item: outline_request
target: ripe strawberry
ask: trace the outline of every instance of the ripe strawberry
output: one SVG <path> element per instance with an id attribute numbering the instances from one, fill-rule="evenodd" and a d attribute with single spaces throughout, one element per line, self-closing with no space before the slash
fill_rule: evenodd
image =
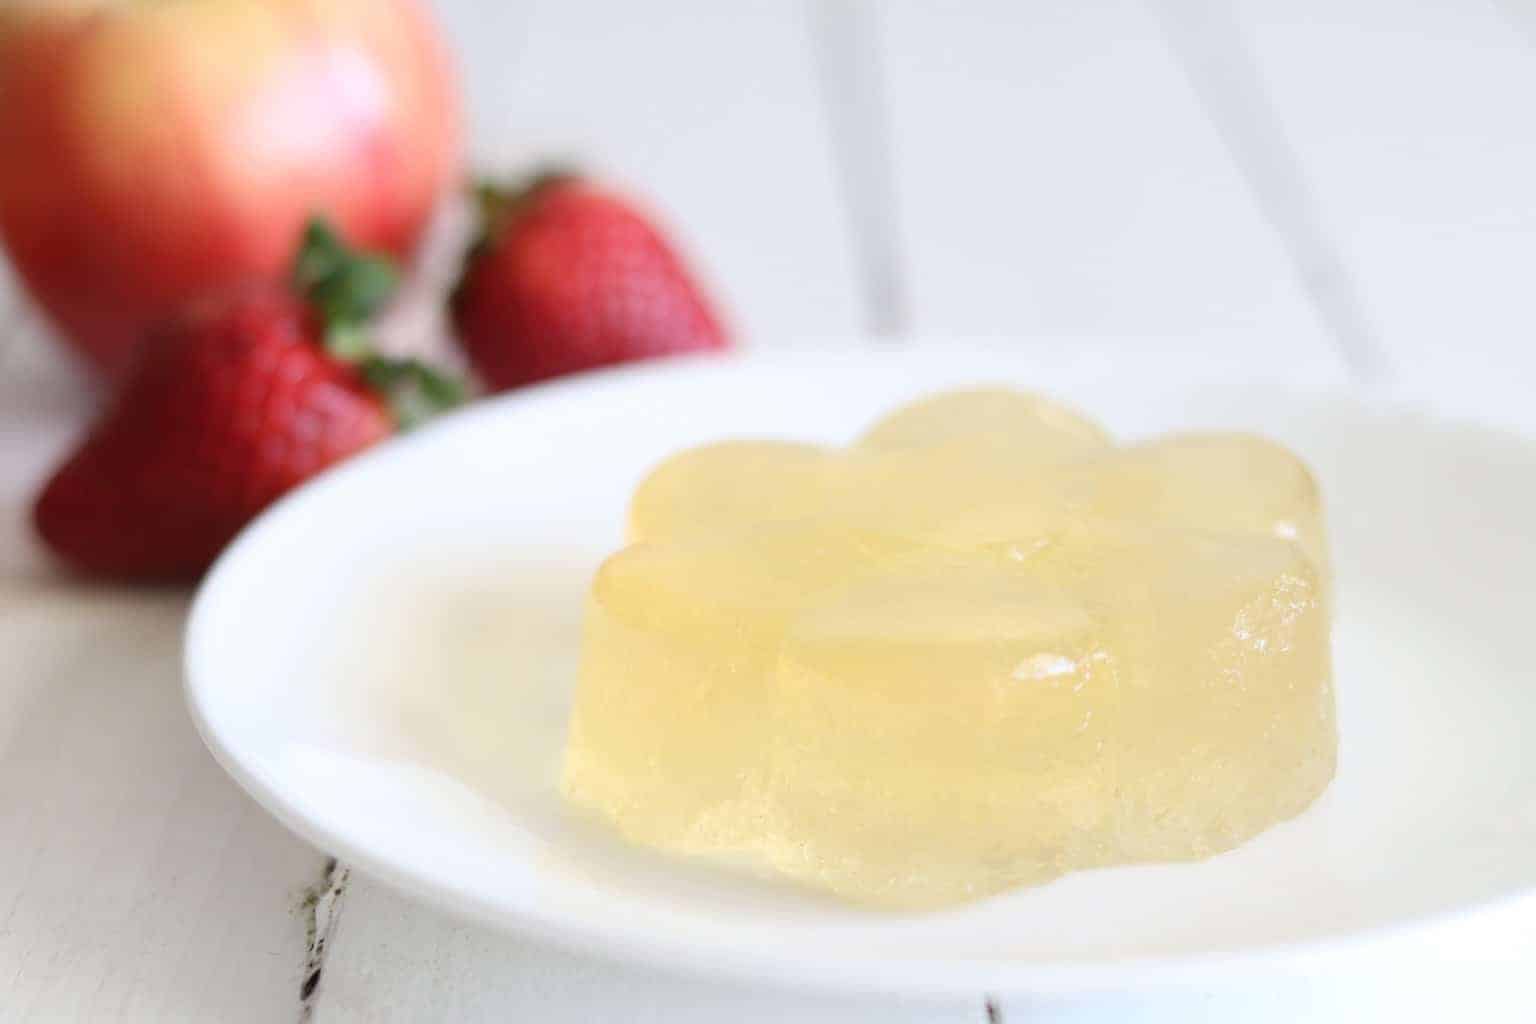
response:
<path id="1" fill-rule="evenodd" d="M 272 285 L 248 289 L 194 307 L 145 344 L 141 360 L 112 407 L 43 489 L 33 513 L 41 537 L 62 559 L 84 572 L 130 579 L 178 580 L 197 577 L 241 527 L 282 494 L 329 466 L 393 433 L 398 420 L 381 390 L 412 382 L 431 400 L 447 403 L 454 389 L 419 364 L 366 355 L 359 327 L 389 295 L 395 276 L 388 264 L 347 254 L 322 224 L 309 230 L 295 274 L 302 296 Z"/>
<path id="2" fill-rule="evenodd" d="M 727 348 L 729 341 L 712 309 L 672 248 L 654 226 L 624 200 L 573 176 L 549 173 L 518 192 L 482 190 L 483 236 L 469 254 L 451 305 L 458 336 L 471 361 L 491 389 L 500 390 L 594 367 L 671 354 Z"/>

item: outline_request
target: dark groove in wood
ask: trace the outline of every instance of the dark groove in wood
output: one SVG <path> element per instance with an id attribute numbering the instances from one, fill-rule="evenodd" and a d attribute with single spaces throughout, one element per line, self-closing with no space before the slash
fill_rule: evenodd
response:
<path id="1" fill-rule="evenodd" d="M 841 197 L 861 286 L 866 329 L 877 338 L 893 338 L 907 331 L 909 318 L 896 225 L 895 187 L 876 20 L 879 12 L 866 0 L 811 0 L 808 10 L 816 66 L 829 143 L 840 182 Z"/>
<path id="2" fill-rule="evenodd" d="M 1316 197 L 1261 79 L 1249 44 L 1233 13 L 1222 0 L 1148 0 L 1170 46 L 1212 124 L 1251 191 L 1260 210 L 1277 233 L 1296 271 L 1297 279 L 1316 308 L 1349 372 L 1358 380 L 1375 380 L 1388 372 L 1386 352 L 1363 307 L 1352 268 L 1325 227 Z"/>

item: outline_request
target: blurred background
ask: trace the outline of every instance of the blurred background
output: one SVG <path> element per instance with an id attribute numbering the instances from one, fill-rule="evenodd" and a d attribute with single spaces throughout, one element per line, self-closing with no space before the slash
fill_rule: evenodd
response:
<path id="1" fill-rule="evenodd" d="M 1389 357 L 1403 367 L 1520 357 L 1536 329 L 1536 298 L 1527 284 L 1536 253 L 1536 129 L 1527 113 L 1536 78 L 1536 7 L 1522 0 L 1476 2 L 1129 0 L 963 4 L 822 2 L 746 4 L 485 3 L 435 0 L 446 30 L 464 57 L 471 157 L 476 167 L 518 169 L 549 156 L 568 156 L 640 190 L 664 211 L 754 345 L 833 335 L 989 335 L 1033 346 L 1115 336 L 1129 343 L 1332 352 L 1362 371 Z"/>
<path id="2" fill-rule="evenodd" d="M 589 170 L 656 211 L 741 342 L 753 348 L 983 337 L 1045 354 L 1080 345 L 1153 347 L 1220 360 L 1314 363 L 1332 373 L 1459 395 L 1458 404 L 1523 411 L 1536 309 L 1529 269 L 1536 264 L 1536 124 L 1528 114 L 1536 77 L 1536 6 L 1524 0 L 1308 2 L 1181 0 L 937 4 L 843 0 L 716 4 L 431 0 L 462 82 L 468 166 L 477 174 L 517 175 L 555 159 Z M 63 383 L 32 363 L 50 358 L 26 304 L 9 286 L 3 363 L 7 508 L 22 499 L 64 442 L 39 436 L 78 425 Z M 440 277 L 452 277 L 458 250 L 449 242 Z M 4 554 L 14 572 L 20 556 L 14 535 Z"/>
<path id="3" fill-rule="evenodd" d="M 471 177 L 517 178 L 552 161 L 580 168 L 634 202 L 676 248 L 736 344 L 754 350 L 812 346 L 942 345 L 960 339 L 1016 348 L 1024 358 L 1054 360 L 1076 353 L 1163 352 L 1186 373 L 1235 366 L 1407 394 L 1477 418 L 1536 426 L 1536 333 L 1536 1 L 1517 0 L 1147 0 L 706 2 L 702 0 L 430 0 L 461 89 L 465 171 L 442 186 L 461 198 Z M 151 651 L 150 676 L 172 666 L 181 609 L 174 598 L 126 619 L 66 587 L 28 522 L 36 491 L 117 387 L 76 359 L 19 279 L 14 232 L 0 277 L 0 659 L 11 649 L 11 692 L 0 691 L 0 834 L 36 817 L 35 800 L 4 791 L 6 773 L 48 778 L 55 758 L 100 747 L 84 729 L 99 691 L 39 703 L 43 731 L 6 745 L 28 699 L 66 669 L 34 652 L 123 628 L 113 658 Z M 123 696 L 123 709 L 178 737 L 161 759 L 109 792 L 59 786 L 47 799 L 85 814 L 103 801 L 139 801 L 169 825 L 255 850 L 231 868 L 140 858 L 116 904 L 78 928 L 56 922 L 46 898 L 17 881 L 10 905 L 48 941 L 16 953 L 49 995 L 70 991 L 69 962 L 117 970 L 108 940 L 144 893 L 191 873 L 205 887 L 199 908 L 225 915 L 213 879 L 246 894 L 294 886 L 318 864 L 215 779 L 188 794 L 173 784 L 187 773 L 213 771 L 171 699 Z M 395 345 L 465 366 L 442 305 L 476 227 L 468 202 L 452 200 L 421 251 L 382 333 Z M 0 186 L 17 210 L 41 210 L 35 147 L 66 137 L 13 119 L 0 134 Z M 25 863 L 53 861 L 61 872 L 99 868 L 107 847 L 79 844 L 68 824 L 37 826 Z M 110 123 L 182 116 L 128 90 L 69 92 L 76 114 Z M 225 31 L 189 32 L 188 63 L 211 75 L 262 43 L 233 20 Z M 239 896 L 234 909 L 266 930 L 229 943 L 241 950 L 299 941 L 258 895 Z M 119 208 L 132 211 L 138 150 L 106 133 L 96 163 L 128 180 Z M 149 917 L 149 935 L 177 948 L 201 934 L 175 906 Z M 10 66 L 68 67 L 55 42 L 1 52 Z M 123 973 L 125 991 L 171 991 L 172 980 L 149 967 L 149 980 Z M 27 876 L 0 851 L 0 908 L 8 879 Z M 233 986 L 257 1006 L 267 999 L 261 978 Z M 434 116 L 417 113 L 404 138 L 430 136 Z M 374 906 L 386 932 L 407 911 Z M 297 91 L 289 112 L 329 93 Z M 173 19 L 190 0 L 151 5 Z"/>

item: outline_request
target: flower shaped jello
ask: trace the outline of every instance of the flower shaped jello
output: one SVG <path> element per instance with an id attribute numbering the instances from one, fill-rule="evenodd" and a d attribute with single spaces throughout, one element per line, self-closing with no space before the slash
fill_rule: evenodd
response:
<path id="1" fill-rule="evenodd" d="M 563 783 L 568 798 L 599 813 L 633 841 L 672 851 L 748 860 L 862 903 L 893 907 L 936 907 L 1097 865 L 1201 858 L 1230 848 L 1305 808 L 1332 779 L 1337 745 L 1330 672 L 1326 561 L 1319 493 L 1297 457 L 1262 438 L 1219 434 L 1182 435 L 1118 448 L 1093 424 L 1049 401 L 1009 391 L 944 394 L 899 410 L 842 451 L 782 442 L 729 442 L 687 451 L 663 463 L 640 485 L 631 510 L 632 544 L 606 561 L 592 585 Z"/>

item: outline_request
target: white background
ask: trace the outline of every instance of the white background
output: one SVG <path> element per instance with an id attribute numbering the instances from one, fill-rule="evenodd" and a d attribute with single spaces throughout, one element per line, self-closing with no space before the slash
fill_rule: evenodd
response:
<path id="1" fill-rule="evenodd" d="M 464 60 L 474 161 L 482 171 L 515 174 L 549 157 L 573 159 L 642 195 L 673 228 L 751 346 L 932 343 L 979 336 L 1046 358 L 1069 347 L 1164 349 L 1184 360 L 1282 366 L 1431 396 L 1451 409 L 1536 426 L 1536 6 L 1525 0 L 1050 0 L 1030 3 L 682 2 L 436 0 Z M 27 501 L 91 408 L 91 397 L 14 302 L 0 337 L 0 1020 L 377 1020 L 982 1022 L 985 993 L 960 1004 L 895 1004 L 748 990 L 589 960 L 457 924 L 344 871 L 275 825 L 228 782 L 201 748 L 181 706 L 177 660 L 185 594 L 93 588 L 55 575 L 27 535 Z M 1525 979 L 1490 970 L 1442 977 L 1297 979 L 1266 991 L 1120 997 L 1096 1008 L 994 1001 L 990 1011 L 1011 1021 L 1532 1019 L 1536 1006 Z M 323 978 L 301 999 L 306 976 L 323 961 Z"/>

